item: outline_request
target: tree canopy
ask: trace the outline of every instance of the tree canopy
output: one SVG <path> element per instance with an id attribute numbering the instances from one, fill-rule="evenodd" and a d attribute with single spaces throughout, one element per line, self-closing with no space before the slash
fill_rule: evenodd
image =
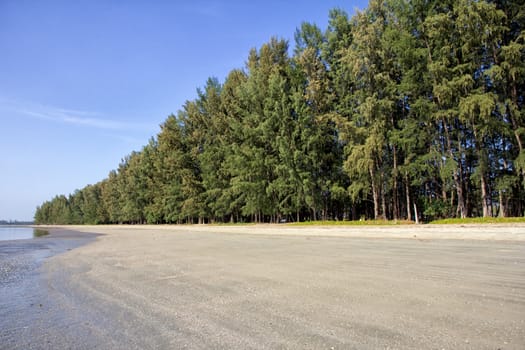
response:
<path id="1" fill-rule="evenodd" d="M 66 196 L 60 195 L 40 205 L 35 212 L 35 223 L 64 224 L 143 223 L 264 222 L 319 220 L 345 220 L 365 218 L 414 220 L 417 211 L 423 219 L 481 216 L 523 216 L 525 208 L 525 115 L 523 111 L 525 84 L 525 7 L 522 1 L 456 0 L 438 1 L 371 0 L 367 8 L 351 17 L 341 9 L 330 10 L 328 27 L 324 30 L 312 23 L 303 23 L 297 28 L 293 50 L 287 40 L 272 38 L 259 48 L 250 50 L 245 68 L 232 70 L 223 83 L 211 77 L 198 92 L 195 99 L 184 104 L 176 115 L 170 115 L 161 126 L 159 134 L 138 152 L 131 153 L 103 180 Z"/>

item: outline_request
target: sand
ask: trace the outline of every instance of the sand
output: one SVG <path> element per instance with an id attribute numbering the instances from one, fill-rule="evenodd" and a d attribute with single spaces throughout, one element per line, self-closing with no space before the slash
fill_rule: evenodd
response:
<path id="1" fill-rule="evenodd" d="M 525 241 L 525 223 L 516 223 L 514 224 L 475 224 L 453 225 L 395 225 L 389 226 L 385 225 L 357 226 L 301 226 L 269 224 L 249 225 L 110 225 L 88 226 L 67 226 L 68 229 L 83 232 L 94 232 L 106 234 L 131 231 L 138 232 L 161 232 L 165 231 L 176 232 L 228 233 L 232 234 L 304 236 L 312 236 L 359 238 L 376 238 L 441 239 L 513 241 Z"/>
<path id="2" fill-rule="evenodd" d="M 29 324 L 29 332 L 23 333 L 16 329 L 2 332 L 0 340 L 10 340 L 7 348 L 197 349 L 525 349 L 525 225 L 500 225 L 357 227 L 295 227 L 276 225 L 230 226 L 95 226 L 67 227 L 71 230 L 103 234 L 93 242 L 47 259 L 40 269 L 41 294 L 31 300 L 43 310 L 39 328 Z"/>

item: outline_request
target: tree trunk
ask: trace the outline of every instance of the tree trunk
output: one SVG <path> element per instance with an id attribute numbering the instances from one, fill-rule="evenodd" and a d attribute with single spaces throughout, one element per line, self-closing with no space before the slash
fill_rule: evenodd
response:
<path id="1" fill-rule="evenodd" d="M 458 201 L 456 213 L 461 218 L 465 218 L 467 217 L 467 213 L 465 201 L 462 184 L 458 174 L 454 171 L 454 178 L 456 189 L 457 197 L 458 197 L 457 201 Z"/>
<path id="2" fill-rule="evenodd" d="M 411 208 L 410 191 L 410 187 L 408 173 L 405 176 L 405 192 L 406 198 L 407 216 L 407 220 L 411 220 Z"/>
<path id="3" fill-rule="evenodd" d="M 508 113 L 510 117 L 514 132 L 514 135 L 517 141 L 520 154 L 523 149 L 523 144 L 521 139 L 520 132 L 519 133 L 520 128 L 516 119 L 514 115 L 511 111 L 509 107 L 508 109 Z M 515 106 L 518 106 L 518 94 L 516 84 L 517 83 L 513 82 L 511 90 L 511 95 L 512 101 Z"/>
<path id="4" fill-rule="evenodd" d="M 313 188 L 312 191 L 312 199 L 314 202 L 314 207 L 310 208 L 312 209 L 312 213 L 313 221 L 317 221 L 317 216 L 315 204 L 315 196 Z"/>
<path id="5" fill-rule="evenodd" d="M 490 200 L 488 192 L 488 187 L 485 168 L 486 168 L 486 158 L 481 146 L 481 141 L 478 137 L 478 133 L 476 132 L 476 128 L 474 128 L 475 147 L 477 152 L 479 164 L 478 165 L 480 172 L 480 179 L 482 207 L 483 217 L 491 217 L 492 213 L 491 206 L 489 202 Z"/>
<path id="6" fill-rule="evenodd" d="M 516 118 L 509 107 L 506 108 L 510 117 L 511 123 L 513 128 L 513 132 L 517 142 L 518 146 L 519 154 L 523 151 L 523 144 L 521 139 L 520 130 L 521 129 Z M 518 94 L 517 85 L 515 81 L 513 81 L 511 91 L 511 96 L 513 104 L 517 107 L 518 105 Z M 518 175 L 525 177 L 525 170 L 518 171 Z"/>
<path id="7" fill-rule="evenodd" d="M 464 196 L 462 183 L 457 170 L 461 170 L 459 164 L 457 169 L 453 171 L 453 177 L 456 189 L 457 199 L 458 202 L 457 205 L 456 215 L 458 215 L 462 218 L 466 218 L 467 216 Z M 451 159 L 454 159 L 453 155 L 450 137 L 448 130 L 448 126 L 445 120 L 443 118 L 443 125 L 445 133 L 447 144 L 447 150 Z"/>
<path id="8" fill-rule="evenodd" d="M 501 189 L 499 192 L 499 217 L 506 217 L 506 205 L 504 197 L 503 192 Z"/>
<path id="9" fill-rule="evenodd" d="M 375 175 L 374 170 L 372 165 L 369 170 L 370 172 L 371 179 L 372 191 L 374 207 L 374 219 L 376 220 L 378 219 L 380 214 L 379 210 L 380 206 L 379 190 L 375 181 Z"/>
<path id="10" fill-rule="evenodd" d="M 487 187 L 485 174 L 483 172 L 481 175 L 481 187 L 482 201 L 483 217 L 490 217 L 492 216 L 492 212 L 490 206 L 488 202 L 489 200 L 487 192 Z"/>
<path id="11" fill-rule="evenodd" d="M 383 180 L 383 175 L 381 175 L 381 182 L 382 186 L 381 193 L 381 204 L 382 212 L 381 219 L 386 220 L 387 218 L 387 212 L 386 197 L 385 192 L 386 194 L 385 185 L 385 184 Z"/>
<path id="12" fill-rule="evenodd" d="M 393 146 L 393 218 L 394 220 L 398 220 L 400 215 L 399 208 L 398 190 L 397 173 L 397 151 L 395 146 Z"/>

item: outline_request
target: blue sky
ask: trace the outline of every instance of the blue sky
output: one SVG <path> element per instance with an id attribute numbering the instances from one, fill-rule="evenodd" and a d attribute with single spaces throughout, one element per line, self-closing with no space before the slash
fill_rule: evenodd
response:
<path id="1" fill-rule="evenodd" d="M 223 80 L 230 70 L 243 67 L 251 47 L 259 47 L 273 36 L 288 39 L 293 47 L 293 34 L 302 21 L 317 23 L 323 30 L 327 27 L 328 10 L 337 7 L 345 10 L 350 14 L 365 7 L 367 0 L 345 1 L 257 1 L 167 1 L 99 0 L 59 1 L 0 0 L 0 219 L 15 220 L 32 220 L 36 206 L 58 194 L 68 194 L 77 189 L 104 179 L 112 169 L 116 168 L 122 158 L 134 150 L 140 150 L 159 130 L 159 126 L 169 114 L 177 112 L 185 101 L 196 98 L 196 89 L 203 86 L 207 78 L 213 76 Z"/>

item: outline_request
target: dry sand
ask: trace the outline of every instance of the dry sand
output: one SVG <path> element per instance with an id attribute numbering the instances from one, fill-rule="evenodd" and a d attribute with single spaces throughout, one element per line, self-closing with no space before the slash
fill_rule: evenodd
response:
<path id="1" fill-rule="evenodd" d="M 350 227 L 295 227 L 275 225 L 248 226 L 70 226 L 69 230 L 104 234 L 92 243 L 46 260 L 42 268 L 43 305 L 54 320 L 43 335 L 36 329 L 30 339 L 21 339 L 11 344 L 12 348 L 188 349 L 525 349 L 525 225 Z"/>
<path id="2" fill-rule="evenodd" d="M 269 224 L 255 225 L 121 225 L 77 226 L 67 226 L 68 229 L 83 232 L 93 232 L 107 234 L 132 231 L 137 232 L 160 232 L 164 231 L 177 232 L 229 233 L 236 234 L 264 235 L 309 236 L 369 238 L 449 239 L 472 240 L 524 241 L 525 241 L 525 223 L 516 223 L 514 224 L 475 224 L 453 225 L 399 225 L 343 226 L 301 226 Z"/>

